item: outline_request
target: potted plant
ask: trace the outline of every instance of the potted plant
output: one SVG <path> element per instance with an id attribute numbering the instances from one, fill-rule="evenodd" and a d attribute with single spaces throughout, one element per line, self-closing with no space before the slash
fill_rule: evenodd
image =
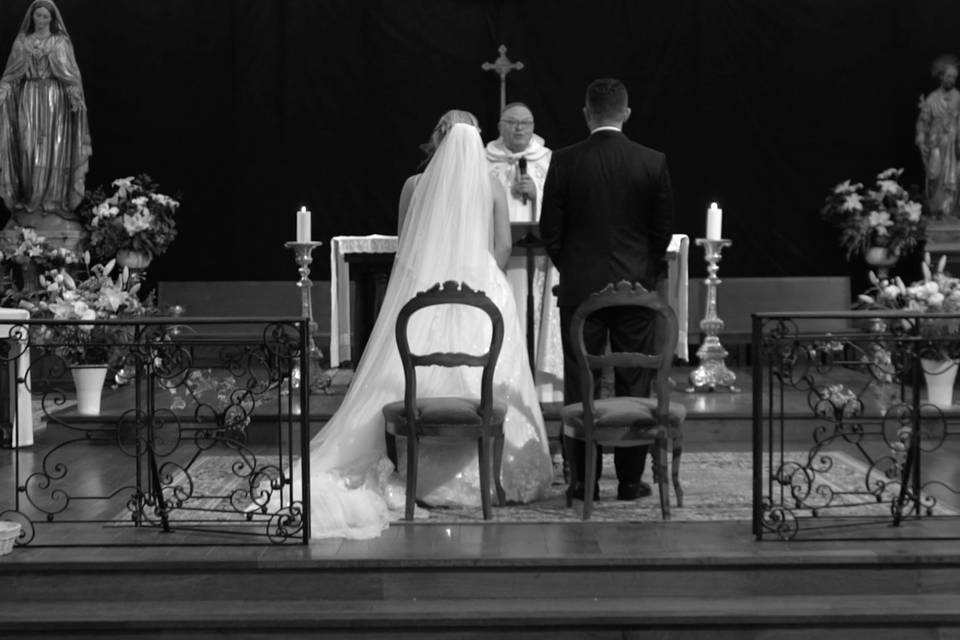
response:
<path id="1" fill-rule="evenodd" d="M 153 258 L 164 253 L 175 238 L 177 233 L 175 214 L 180 205 L 178 200 L 159 192 L 158 187 L 147 174 L 114 180 L 109 187 L 102 186 L 87 194 L 77 211 L 89 235 L 84 245 L 95 257 L 104 262 L 116 258 L 120 265 L 135 269 L 142 269 L 149 265 Z"/>
<path id="2" fill-rule="evenodd" d="M 28 310 L 33 318 L 44 318 L 56 321 L 73 321 L 34 325 L 32 339 L 35 344 L 44 345 L 71 370 L 78 392 L 79 412 L 83 414 L 99 414 L 100 389 L 109 368 L 121 366 L 134 329 L 131 325 L 96 322 L 114 319 L 132 319 L 154 313 L 155 307 L 151 300 L 144 302 L 139 299 L 140 282 L 131 276 L 128 266 L 117 271 L 115 260 L 91 266 L 89 252 L 83 256 L 84 277 L 75 278 L 64 268 L 50 270 L 39 276 L 40 290 L 34 295 L 21 298 L 20 305 Z M 82 386 L 91 373 L 97 382 L 94 392 L 85 395 Z"/>
<path id="3" fill-rule="evenodd" d="M 947 314 L 960 314 L 960 279 L 945 272 L 946 256 L 942 257 L 934 269 L 928 252 L 922 265 L 923 279 L 907 285 L 899 278 L 883 279 L 871 273 L 872 288 L 859 296 L 859 308 L 915 311 L 930 315 L 917 319 L 916 334 L 921 338 L 916 352 L 926 379 L 930 401 L 939 406 L 948 406 L 952 404 L 952 391 L 960 360 L 960 316 L 952 316 Z M 902 322 L 907 333 L 911 333 L 911 320 L 904 318 Z"/>
<path id="4" fill-rule="evenodd" d="M 852 183 L 848 180 L 836 185 L 828 196 L 821 212 L 822 217 L 841 231 L 840 244 L 846 251 L 847 261 L 857 254 L 863 255 L 867 263 L 877 267 L 881 278 L 886 276 L 887 269 L 894 264 L 900 255 L 916 249 L 925 237 L 926 221 L 922 214 L 922 205 L 899 182 L 904 169 L 890 168 L 878 174 L 873 187 L 868 189 L 861 183 Z"/>

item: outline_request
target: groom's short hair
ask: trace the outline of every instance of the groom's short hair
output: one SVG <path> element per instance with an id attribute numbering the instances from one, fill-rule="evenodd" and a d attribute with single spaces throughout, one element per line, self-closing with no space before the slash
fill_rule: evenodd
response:
<path id="1" fill-rule="evenodd" d="M 602 120 L 622 118 L 628 105 L 628 92 L 622 82 L 614 78 L 596 79 L 589 85 L 586 92 L 585 105 L 595 119 Z"/>

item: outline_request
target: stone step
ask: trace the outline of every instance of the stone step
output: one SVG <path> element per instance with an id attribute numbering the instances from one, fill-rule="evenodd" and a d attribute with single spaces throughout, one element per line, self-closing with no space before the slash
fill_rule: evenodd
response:
<path id="1" fill-rule="evenodd" d="M 0 621 L 5 639 L 55 634 L 57 638 L 110 636 L 141 637 L 145 633 L 166 637 L 225 637 L 261 638 L 340 637 L 369 638 L 404 637 L 433 638 L 624 638 L 709 639 L 738 638 L 825 638 L 829 639 L 951 637 L 960 629 L 960 595 L 948 594 L 915 596 L 835 595 L 784 597 L 774 594 L 758 597 L 597 597 L 521 598 L 505 596 L 499 599 L 464 599 L 340 600 L 319 602 L 291 589 L 286 600 L 257 601 L 257 585 L 250 584 L 248 597 L 236 600 L 153 600 L 128 607 L 105 599 L 62 601 L 52 597 L 42 602 L 0 606 Z"/>
<path id="2" fill-rule="evenodd" d="M 308 560 L 265 563 L 193 561 L 159 561 L 126 563 L 76 562 L 58 566 L 37 561 L 22 565 L 0 563 L 3 607 L 53 600 L 65 602 L 99 599 L 119 605 L 154 601 L 181 602 L 197 599 L 228 602 L 249 597 L 260 602 L 281 602 L 292 597 L 317 603 L 329 601 L 389 602 L 515 598 L 548 601 L 566 598 L 651 598 L 660 596 L 762 598 L 774 593 L 782 597 L 840 597 L 853 593 L 876 598 L 952 594 L 960 604 L 960 562 L 955 558 L 940 557 L 923 560 L 910 555 L 882 557 L 875 554 L 835 553 L 790 553 L 781 549 L 772 557 L 729 553 L 712 557 L 667 557 L 642 559 L 618 558 L 614 552 L 606 559 L 565 563 L 558 561 L 540 562 L 506 557 L 496 563 L 472 560 L 402 561 L 315 563 Z M 16 553 L 43 557 L 43 550 L 23 549 Z"/>

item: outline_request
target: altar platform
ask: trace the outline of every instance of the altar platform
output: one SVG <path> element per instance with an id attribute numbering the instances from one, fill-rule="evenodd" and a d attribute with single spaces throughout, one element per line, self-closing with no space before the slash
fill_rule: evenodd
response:
<path id="1" fill-rule="evenodd" d="M 960 635 L 960 538 L 956 519 L 919 519 L 892 528 L 888 518 L 854 524 L 838 520 L 793 541 L 755 540 L 749 520 L 682 522 L 574 522 L 397 523 L 373 540 L 311 540 L 308 544 L 254 545 L 220 534 L 105 524 L 109 545 L 85 546 L 83 530 L 63 524 L 58 545 L 18 548 L 0 558 L 0 627 L 3 638 L 64 637 L 301 638 L 663 638 L 667 639 L 764 638 L 948 638 Z M 750 449 L 751 390 L 748 370 L 736 370 L 740 392 L 720 391 L 673 394 L 689 411 L 685 452 Z M 338 407 L 353 372 L 336 370 L 327 393 L 311 395 L 310 421 L 320 427 Z M 104 411 L 113 412 L 122 405 L 122 388 L 104 397 Z M 81 454 L 92 464 L 109 448 L 92 443 Z M 800 393 L 788 401 L 798 414 L 808 406 Z M 698 482 L 695 466 L 681 471 L 687 485 Z M 551 434 L 558 429 L 552 408 L 545 408 Z M 690 368 L 677 368 L 674 378 L 683 382 Z M 54 432 L 40 430 L 38 445 Z"/>
<path id="2" fill-rule="evenodd" d="M 676 368 L 672 377 L 676 384 L 676 389 L 671 399 L 684 405 L 687 410 L 687 422 L 692 424 L 685 432 L 686 439 L 705 443 L 738 442 L 749 445 L 752 413 L 752 387 L 749 368 L 732 368 L 736 381 L 736 390 L 721 388 L 711 391 L 688 392 L 689 376 L 694 367 L 682 366 Z M 308 419 L 314 436 L 338 408 L 355 372 L 351 367 L 325 370 L 331 384 L 325 391 L 311 394 Z M 77 414 L 75 406 L 69 403 L 67 408 L 55 412 L 56 416 L 67 421 L 90 424 L 115 422 L 131 405 L 134 390 L 129 386 L 106 390 L 103 397 L 100 416 L 84 416 Z M 300 415 L 299 398 L 294 398 L 291 407 L 273 402 L 260 405 L 253 414 L 254 434 L 258 423 L 268 425 L 278 420 L 297 419 Z M 786 396 L 785 417 L 802 420 L 812 419 L 807 396 L 796 393 Z M 559 419 L 562 402 L 541 404 L 549 437 L 553 440 L 559 439 L 560 427 Z"/>

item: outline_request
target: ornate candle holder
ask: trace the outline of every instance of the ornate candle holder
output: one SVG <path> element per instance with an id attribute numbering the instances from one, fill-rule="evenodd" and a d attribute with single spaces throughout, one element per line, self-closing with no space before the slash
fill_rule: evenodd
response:
<path id="1" fill-rule="evenodd" d="M 705 315 L 699 325 L 706 337 L 696 353 L 701 365 L 689 374 L 690 387 L 685 391 L 692 392 L 706 388 L 712 391 L 718 387 L 727 387 L 732 393 L 740 390 L 734 386 L 735 374 L 726 367 L 725 357 L 729 354 L 721 344 L 718 334 L 724 329 L 724 322 L 717 315 L 717 287 L 722 281 L 717 277 L 722 247 L 732 246 L 732 241 L 727 239 L 713 239 L 697 238 L 696 245 L 704 247 L 708 276 L 705 280 L 706 292 Z"/>
<path id="2" fill-rule="evenodd" d="M 314 319 L 312 305 L 312 282 L 309 277 L 313 251 L 316 247 L 321 246 L 323 242 L 300 242 L 292 241 L 284 243 L 285 247 L 293 250 L 296 263 L 298 267 L 300 278 L 297 284 L 301 292 L 301 316 L 308 318 L 309 334 L 309 351 L 311 392 L 319 392 L 325 390 L 330 384 L 329 376 L 323 371 L 321 364 L 323 354 L 316 343 L 317 324 Z M 294 372 L 293 387 L 299 387 L 300 376 L 298 367 Z"/>

